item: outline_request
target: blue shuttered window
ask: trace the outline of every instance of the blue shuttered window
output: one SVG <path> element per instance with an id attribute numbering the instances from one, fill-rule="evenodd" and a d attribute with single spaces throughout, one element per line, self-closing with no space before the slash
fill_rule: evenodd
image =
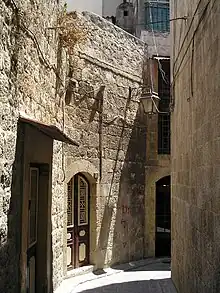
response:
<path id="1" fill-rule="evenodd" d="M 145 3 L 145 17 L 146 29 L 149 31 L 155 30 L 153 31 L 158 32 L 169 32 L 170 28 L 169 15 L 170 14 L 169 9 L 169 2 L 163 1 L 162 2 L 156 1 L 149 1 Z"/>

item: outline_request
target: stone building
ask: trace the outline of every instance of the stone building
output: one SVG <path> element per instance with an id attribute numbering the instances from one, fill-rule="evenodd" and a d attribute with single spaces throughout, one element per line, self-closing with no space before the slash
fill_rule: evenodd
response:
<path id="1" fill-rule="evenodd" d="M 170 182 L 170 177 L 171 173 L 170 166 L 170 111 L 169 107 L 170 99 L 170 52 L 171 48 L 170 39 L 169 12 L 169 1 L 138 1 L 138 5 L 136 8 L 137 13 L 136 34 L 147 45 L 148 51 L 148 59 L 146 72 L 148 72 L 147 81 L 148 86 L 158 95 L 160 99 L 158 113 L 149 117 L 147 123 L 147 152 L 145 173 L 146 179 L 145 184 L 146 188 L 145 207 L 146 211 L 145 216 L 146 230 L 145 246 L 146 252 L 146 256 L 158 256 L 170 254 L 171 238 L 171 231 Z"/>
<path id="2" fill-rule="evenodd" d="M 57 27 L 58 21 L 59 7 L 56 0 L 48 2 L 42 1 L 29 2 L 21 0 L 22 1 L 1 1 L 0 6 L 0 102 L 1 147 L 0 220 L 0 292 L 26 292 L 28 287 L 32 293 L 35 276 L 37 285 L 36 292 L 51 292 L 53 287 L 60 281 L 60 264 L 62 260 L 59 248 L 63 246 L 61 221 L 65 213 L 65 206 L 59 199 L 64 192 L 63 175 L 63 168 L 62 141 L 76 144 L 63 133 L 64 102 L 58 91 L 58 87 L 61 77 L 57 72 L 59 65 L 58 49 L 59 45 L 57 32 L 50 27 Z"/>
<path id="3" fill-rule="evenodd" d="M 81 12 L 86 11 L 92 12 L 104 17 L 115 17 L 116 15 L 116 7 L 121 4 L 122 1 L 120 0 L 89 0 L 91 1 L 83 0 L 68 0 L 66 1 L 68 8 L 68 10 L 71 11 L 76 10 Z"/>
<path id="4" fill-rule="evenodd" d="M 219 116 L 220 107 L 219 102 L 220 97 L 219 90 L 219 75 L 220 65 L 218 56 L 220 31 L 220 3 L 216 1 L 185 1 L 184 6 L 181 0 L 172 0 L 172 18 L 184 18 L 173 22 L 172 29 L 173 55 L 172 53 L 173 89 L 172 106 L 174 110 L 172 114 L 172 234 L 173 241 L 172 248 L 172 276 L 179 293 L 195 292 L 214 293 L 220 292 L 220 281 L 219 268 L 220 250 L 219 243 L 220 239 L 219 188 L 219 178 L 220 174 L 219 163 L 219 141 L 220 136 L 219 127 L 220 123 Z"/>
<path id="5" fill-rule="evenodd" d="M 166 255 L 170 254 L 171 237 L 170 194 L 170 116 L 169 112 L 170 94 L 170 51 L 171 49 L 170 36 L 169 1 L 145 1 L 140 0 L 136 1 L 125 1 L 117 7 L 116 22 L 117 25 L 140 38 L 147 45 L 147 63 L 144 71 L 149 74 L 145 78 L 145 84 L 158 95 L 161 100 L 159 106 L 159 113 L 147 119 L 147 152 L 145 172 L 146 179 L 145 184 L 146 188 L 145 205 L 146 212 L 145 215 L 146 230 L 145 245 L 145 256 Z M 160 249 L 164 246 L 164 251 Z"/>
<path id="6" fill-rule="evenodd" d="M 1 152 L 0 235 L 0 292 L 52 292 L 58 288 L 64 278 L 74 274 L 74 268 L 89 264 L 95 269 L 117 263 L 143 258 L 146 252 L 144 248 L 145 230 L 144 206 L 145 194 L 146 120 L 140 100 L 143 83 L 143 67 L 145 56 L 145 47 L 143 43 L 100 17 L 88 13 L 80 14 L 72 13 L 60 24 L 65 15 L 55 0 L 49 2 L 4 1 L 0 4 L 1 22 L 0 54 Z"/>
<path id="7" fill-rule="evenodd" d="M 0 5 L 0 23 L 1 27 L 0 50 L 0 82 L 1 124 L 0 161 L 1 167 L 0 198 L 0 292 L 54 292 L 66 277 L 75 275 L 75 268 L 82 267 L 93 270 L 120 263 L 155 255 L 156 199 L 165 194 L 169 196 L 169 140 L 163 138 L 161 147 L 166 150 L 166 154 L 159 152 L 157 129 L 157 116 L 149 118 L 144 111 L 141 101 L 144 88 L 163 90 L 167 83 L 163 84 L 163 79 L 159 79 L 158 63 L 150 64 L 147 47 L 145 43 L 102 18 L 92 13 L 76 13 L 66 14 L 59 3 L 54 0 L 49 3 L 44 1 L 27 2 L 22 0 L 18 2 L 12 1 L 3 1 Z M 169 210 L 159 232 L 169 235 Z M 159 209 L 169 206 L 169 200 L 158 205 L 158 216 L 162 216 Z M 169 238 L 162 245 L 168 248 L 165 253 L 169 253 Z M 169 74 L 166 66 L 162 64 L 163 71 Z M 160 110 L 165 109 L 161 103 Z M 158 254 L 164 254 L 160 249 Z"/>
<path id="8" fill-rule="evenodd" d="M 79 149 L 68 145 L 65 149 L 66 157 L 66 176 L 65 181 L 68 191 L 64 199 L 68 204 L 68 214 L 66 226 L 67 241 L 65 251 L 65 257 L 68 268 L 68 274 L 71 274 L 71 269 L 84 265 L 92 264 L 97 268 L 131 260 L 143 258 L 144 254 L 144 199 L 146 143 L 146 118 L 140 103 L 140 97 L 143 81 L 142 77 L 145 48 L 143 42 L 128 34 L 99 16 L 86 12 L 77 15 L 75 20 L 82 31 L 85 23 L 88 29 L 85 42 L 80 42 L 74 46 L 69 65 L 68 74 L 69 83 L 67 89 L 65 113 L 65 129 L 68 136 L 76 138 L 80 143 Z M 79 188 L 79 182 L 82 179 L 90 192 L 90 202 L 86 194 L 82 204 L 86 210 L 81 209 L 78 205 L 79 201 L 74 193 L 74 189 Z M 73 237 L 77 230 L 81 235 L 78 240 Z M 69 86 L 73 90 L 68 94 Z M 85 222 L 85 224 L 80 223 L 79 219 Z"/>
<path id="9" fill-rule="evenodd" d="M 132 34 L 135 34 L 135 9 L 134 5 L 130 2 L 128 2 L 125 0 L 117 7 L 116 12 L 116 25 L 117 25 L 122 28 L 126 31 Z"/>

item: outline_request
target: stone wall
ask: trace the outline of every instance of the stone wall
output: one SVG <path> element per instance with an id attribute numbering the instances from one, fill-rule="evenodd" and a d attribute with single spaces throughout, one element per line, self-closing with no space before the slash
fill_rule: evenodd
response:
<path id="1" fill-rule="evenodd" d="M 23 179 L 21 175 L 23 168 L 22 162 L 24 135 L 18 121 L 21 114 L 44 123 L 56 125 L 81 143 L 79 149 L 65 145 L 66 159 L 64 155 L 64 147 L 62 143 L 54 142 L 52 174 L 52 198 L 51 215 L 53 267 L 53 290 L 59 285 L 66 273 L 65 253 L 66 245 L 65 231 L 66 225 L 65 176 L 73 163 L 82 159 L 94 166 L 90 170 L 99 170 L 99 183 L 94 201 L 94 219 L 98 220 L 92 222 L 96 243 L 92 256 L 97 267 L 142 258 L 144 249 L 144 172 L 146 145 L 146 122 L 139 101 L 141 90 L 144 53 L 144 46 L 142 42 L 97 16 L 90 14 L 78 15 L 79 25 L 89 28 L 84 42 L 74 45 L 69 67 L 66 61 L 67 57 L 58 37 L 57 20 L 60 10 L 59 1 L 40 1 L 28 2 L 24 0 L 17 2 L 4 0 L 0 5 L 0 125 L 1 130 L 0 153 L 1 176 L 0 189 L 0 292 L 17 292 L 20 285 L 20 266 L 25 266 L 20 257 L 22 228 L 21 223 L 22 213 Z"/>
<path id="2" fill-rule="evenodd" d="M 2 0 L 0 4 L 0 131 L 0 164 L 1 168 L 0 197 L 0 292 L 18 292 L 19 282 L 19 259 L 21 236 L 21 216 L 22 182 L 22 153 L 23 149 L 22 140 L 23 135 L 18 128 L 18 121 L 19 113 L 25 113 L 30 117 L 46 123 L 58 125 L 62 130 L 63 122 L 62 97 L 58 95 L 58 90 L 62 91 L 62 86 L 58 87 L 56 70 L 58 63 L 57 53 L 58 51 L 58 37 L 56 30 L 47 28 L 57 27 L 57 18 L 59 10 L 59 6 L 58 1 L 27 1 L 23 0 L 15 1 L 6 1 Z M 54 268 L 54 274 L 58 274 L 54 278 L 60 282 L 62 275 L 62 270 L 58 271 Z M 58 161 L 62 160 L 61 152 L 57 152 L 55 146 L 55 162 L 59 155 Z M 62 174 L 62 169 L 59 162 L 55 168 L 55 172 Z M 57 215 L 53 215 L 53 223 L 54 229 L 59 228 L 54 224 Z M 53 196 L 56 198 L 56 194 L 60 189 L 54 188 Z M 53 202 L 53 210 L 57 210 L 56 201 Z M 54 232 L 53 236 L 59 239 L 59 233 Z M 62 222 L 56 225 L 62 226 Z M 54 184 L 59 184 L 55 180 Z M 59 258 L 60 251 L 57 257 Z"/>
<path id="3" fill-rule="evenodd" d="M 75 88 L 72 95 L 66 99 L 66 109 L 65 130 L 69 136 L 80 138 L 81 145 L 78 150 L 71 147 L 67 147 L 67 171 L 74 161 L 83 159 L 90 162 L 99 172 L 99 194 L 96 199 L 96 223 L 92 222 L 92 232 L 96 240 L 95 255 L 95 266 L 101 267 L 115 263 L 143 258 L 144 240 L 144 172 L 146 145 L 146 126 L 142 108 L 139 103 L 140 89 L 142 82 L 142 75 L 144 55 L 144 46 L 142 42 L 98 16 L 89 13 L 77 14 L 76 23 L 81 24 L 86 23 L 89 29 L 84 42 L 75 46 L 71 64 L 70 76 L 75 83 Z M 85 171 L 82 166 L 81 172 Z"/>
<path id="4" fill-rule="evenodd" d="M 174 22 L 172 26 L 172 38 L 175 51 L 172 57 L 174 93 L 173 100 L 174 111 L 172 115 L 172 236 L 173 240 L 172 249 L 172 276 L 179 293 L 220 292 L 220 272 L 219 268 L 220 254 L 220 243 L 219 184 L 220 170 L 219 166 L 220 146 L 219 116 L 220 110 L 219 102 L 220 96 L 220 88 L 219 77 L 220 63 L 219 58 L 220 6 L 218 1 L 186 1 L 174 0 L 172 4 L 172 17 L 190 15 L 187 21 Z M 192 17 L 195 12 L 196 16 Z"/>

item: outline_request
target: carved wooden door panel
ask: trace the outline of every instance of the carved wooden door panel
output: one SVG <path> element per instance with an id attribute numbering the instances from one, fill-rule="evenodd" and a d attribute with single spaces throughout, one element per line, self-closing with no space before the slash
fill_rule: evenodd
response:
<path id="1" fill-rule="evenodd" d="M 67 265 L 68 269 L 76 268 L 87 265 L 89 262 L 89 184 L 83 175 L 77 174 L 72 178 L 68 184 L 68 195 L 67 218 Z"/>

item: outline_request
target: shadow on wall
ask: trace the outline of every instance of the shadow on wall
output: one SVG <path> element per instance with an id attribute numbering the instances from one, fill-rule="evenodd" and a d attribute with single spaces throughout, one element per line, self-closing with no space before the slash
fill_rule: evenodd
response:
<path id="1" fill-rule="evenodd" d="M 23 173 L 23 153 L 24 133 L 20 123 L 18 123 L 17 128 L 17 136 L 15 158 L 12 168 L 12 183 L 10 182 L 10 178 L 11 174 L 10 165 L 7 163 L 4 164 L 4 169 L 7 173 L 1 175 L 1 185 L 3 189 L 3 193 L 1 194 L 3 202 L 3 214 L 7 214 L 7 223 L 2 222 L 2 227 L 0 231 L 0 291 L 5 293 L 10 292 L 18 292 L 20 285 L 20 278 L 19 261 L 21 242 L 21 218 L 22 204 L 21 200 L 22 196 L 22 178 L 21 174 Z"/>
<path id="2" fill-rule="evenodd" d="M 121 131 L 118 144 L 113 172 L 110 185 L 110 189 L 104 211 L 101 227 L 99 241 L 99 248 L 102 254 L 99 258 L 99 267 L 103 267 L 107 259 L 111 264 L 115 264 L 143 258 L 144 228 L 144 196 L 145 174 L 146 140 L 146 124 L 142 109 L 140 105 L 137 111 L 135 120 L 132 126 L 125 124 L 128 109 L 129 109 L 130 100 L 129 97 L 125 108 L 124 117 L 124 121 L 121 121 Z M 108 247 L 109 238 L 111 233 L 110 228 L 115 211 L 114 204 L 114 198 L 117 198 L 116 215 L 114 215 L 115 221 L 114 226 L 112 247 Z M 107 254 L 107 249 L 112 250 L 111 262 Z M 124 151 L 125 157 L 123 158 L 118 154 Z M 131 97 L 131 92 L 129 96 Z"/>
<path id="3" fill-rule="evenodd" d="M 127 150 L 122 169 L 119 183 L 119 196 L 117 206 L 116 222 L 115 222 L 113 243 L 112 260 L 113 263 L 124 262 L 141 259 L 143 258 L 144 248 L 144 219 L 145 215 L 144 208 L 145 174 L 146 148 L 146 123 L 142 107 L 139 106 L 133 126 L 129 142 L 128 143 Z"/>

